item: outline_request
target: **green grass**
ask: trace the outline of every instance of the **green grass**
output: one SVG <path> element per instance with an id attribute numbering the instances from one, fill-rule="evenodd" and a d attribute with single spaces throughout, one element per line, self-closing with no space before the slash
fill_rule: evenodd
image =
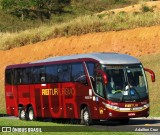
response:
<path id="1" fill-rule="evenodd" d="M 155 72 L 156 80 L 153 84 L 151 81 L 150 75 L 148 74 L 147 73 L 147 77 L 149 85 L 149 89 L 150 103 L 150 116 L 155 116 L 160 117 L 160 95 L 159 97 L 160 93 L 160 84 L 159 86 L 160 80 L 160 54 L 153 54 L 149 55 L 143 56 L 140 58 L 142 62 L 144 65 L 144 67 L 152 69 Z"/>
<path id="2" fill-rule="evenodd" d="M 81 134 L 86 135 L 107 135 L 105 134 L 110 135 L 142 135 L 142 133 L 140 134 L 135 133 L 123 132 L 82 132 L 84 133 L 80 132 L 64 132 L 66 133 L 62 132 L 55 132 L 57 133 L 53 132 L 44 132 L 40 133 L 23 133 L 24 134 L 38 134 L 43 135 L 44 134 L 51 135 L 49 134 L 53 135 L 57 134 L 55 135 L 83 135 Z M 13 133 L 8 134 L 11 135 L 22 135 L 22 133 Z M 8 133 L 1 133 L 3 135 L 4 134 L 4 135 Z"/>
<path id="3" fill-rule="evenodd" d="M 125 13 L 121 13 L 117 14 L 111 13 L 104 15 L 88 15 L 80 17 L 77 18 L 65 23 L 61 23 L 52 25 L 44 25 L 38 28 L 33 29 L 29 29 L 24 31 L 13 33 L 8 32 L 6 33 L 0 33 L 0 49 L 5 50 L 10 49 L 16 47 L 23 46 L 27 44 L 34 43 L 41 41 L 43 41 L 54 38 L 59 37 L 66 36 L 79 35 L 89 33 L 97 32 L 116 31 L 135 28 L 140 27 L 149 26 L 160 25 L 160 12 L 152 12 L 138 13 L 128 14 L 124 12 Z"/>
<path id="4" fill-rule="evenodd" d="M 53 121 L 53 122 L 36 121 L 32 121 L 20 120 L 18 118 L 14 119 L 16 118 L 2 118 L 0 119 L 1 121 L 0 126 L 56 126 L 54 127 L 59 126 L 73 126 L 82 127 L 86 127 L 82 125 L 77 125 L 77 124 L 75 125 L 71 124 L 67 124 L 67 121 L 66 124 L 64 124 L 61 122 L 57 122 L 57 123 Z"/>
<path id="5" fill-rule="evenodd" d="M 105 130 L 100 129 L 90 126 L 76 125 L 70 124 L 66 124 L 51 122 L 47 122 L 31 121 L 24 121 L 16 119 L 2 118 L 0 118 L 0 126 L 7 126 L 11 127 L 22 126 L 25 128 L 30 127 L 42 127 L 42 132 L 44 128 L 48 126 L 51 128 L 54 128 L 53 131 L 59 134 L 66 134 L 66 133 L 71 135 L 74 134 L 84 134 L 88 135 L 92 134 L 96 135 L 98 134 L 105 135 L 103 134 L 114 135 L 123 135 L 121 134 L 128 135 L 133 135 L 136 133 L 122 132 L 124 133 L 119 132 L 115 133 L 117 132 L 107 132 L 107 130 Z M 37 134 L 41 134 L 43 133 L 39 133 Z M 107 125 L 106 128 L 107 129 Z M 14 132 L 13 134 L 15 134 Z"/>
<path id="6" fill-rule="evenodd" d="M 107 135 L 105 134 L 110 135 L 143 135 L 141 134 L 131 133 L 127 132 L 129 133 L 123 132 L 82 132 L 84 133 L 80 132 L 65 132 L 67 133 L 61 132 L 55 132 L 57 133 L 53 132 L 43 132 L 41 133 L 23 133 L 24 134 L 37 134 L 44 135 L 42 134 L 52 135 L 56 135 L 54 134 L 59 135 L 83 135 L 81 134 L 86 135 Z M 13 133 L 8 134 L 11 135 L 22 135 L 22 133 Z M 8 133 L 0 133 L 3 135 L 4 134 L 5 135 Z"/>

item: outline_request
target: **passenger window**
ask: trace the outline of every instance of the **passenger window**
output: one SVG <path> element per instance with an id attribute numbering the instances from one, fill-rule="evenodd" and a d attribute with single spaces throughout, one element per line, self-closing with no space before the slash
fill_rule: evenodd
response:
<path id="1" fill-rule="evenodd" d="M 22 79 L 23 75 L 22 77 L 23 74 L 22 69 L 16 69 L 15 72 L 15 84 L 22 84 Z"/>
<path id="2" fill-rule="evenodd" d="M 29 82 L 29 76 L 28 69 L 26 68 L 22 68 L 24 69 L 15 69 L 15 84 L 28 84 Z"/>
<path id="3" fill-rule="evenodd" d="M 83 65 L 82 63 L 75 63 L 73 64 L 72 65 L 72 81 L 76 82 L 80 82 L 86 84 L 87 84 L 86 75 L 84 70 Z"/>
<path id="4" fill-rule="evenodd" d="M 29 76 L 30 78 L 30 68 L 25 68 L 27 69 L 22 69 L 22 83 L 24 84 L 28 84 L 30 79 Z"/>
<path id="5" fill-rule="evenodd" d="M 58 82 L 58 78 L 57 74 L 58 76 L 57 71 L 57 67 L 59 66 L 55 65 L 48 65 L 50 66 L 46 66 L 46 81 L 47 83 L 52 82 L 50 83 L 54 82 Z"/>
<path id="6" fill-rule="evenodd" d="M 34 83 L 45 83 L 46 82 L 45 77 L 46 79 L 45 71 L 45 67 L 41 66 L 43 67 L 34 67 L 32 71 L 33 84 Z"/>
<path id="7" fill-rule="evenodd" d="M 71 81 L 71 65 L 69 64 L 61 64 L 63 65 L 59 65 L 58 68 L 58 81 L 61 82 L 67 82 Z"/>
<path id="8" fill-rule="evenodd" d="M 5 75 L 5 80 L 7 84 L 13 84 L 13 74 L 12 70 L 8 69 L 10 70 L 6 70 Z"/>

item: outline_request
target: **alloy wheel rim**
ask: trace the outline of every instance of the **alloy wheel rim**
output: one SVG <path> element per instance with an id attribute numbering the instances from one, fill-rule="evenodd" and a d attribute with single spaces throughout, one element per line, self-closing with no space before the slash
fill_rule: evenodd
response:
<path id="1" fill-rule="evenodd" d="M 32 120 L 33 120 L 33 115 L 34 115 L 32 110 L 30 110 L 29 113 L 29 119 Z"/>
<path id="2" fill-rule="evenodd" d="M 84 114 L 84 121 L 88 122 L 89 119 L 89 115 L 87 111 L 85 111 Z"/>
<path id="3" fill-rule="evenodd" d="M 25 117 L 25 111 L 23 109 L 21 112 L 21 118 L 24 119 Z"/>

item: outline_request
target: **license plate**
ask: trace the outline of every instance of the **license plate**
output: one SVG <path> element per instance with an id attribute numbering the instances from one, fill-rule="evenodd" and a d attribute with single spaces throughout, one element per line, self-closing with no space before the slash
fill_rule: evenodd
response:
<path id="1" fill-rule="evenodd" d="M 135 116 L 135 113 L 128 113 L 128 116 Z"/>

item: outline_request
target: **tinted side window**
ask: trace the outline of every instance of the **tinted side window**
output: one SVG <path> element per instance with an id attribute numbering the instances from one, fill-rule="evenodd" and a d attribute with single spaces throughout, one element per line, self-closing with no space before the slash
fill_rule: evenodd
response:
<path id="1" fill-rule="evenodd" d="M 103 76 L 99 75 L 97 76 L 96 77 L 96 93 L 101 96 L 104 97 L 104 86 L 103 82 L 102 77 Z"/>
<path id="2" fill-rule="evenodd" d="M 6 70 L 5 75 L 5 79 L 7 84 L 12 84 L 13 82 L 12 78 L 13 80 L 13 75 L 12 70 Z"/>
<path id="3" fill-rule="evenodd" d="M 25 68 L 21 69 L 15 69 L 15 84 L 28 84 L 30 79 L 30 68 Z"/>
<path id="4" fill-rule="evenodd" d="M 72 66 L 72 81 L 76 82 L 87 83 L 85 72 L 83 66 L 83 64 L 81 63 L 73 63 Z"/>
<path id="5" fill-rule="evenodd" d="M 87 67 L 89 74 L 90 79 L 93 87 L 95 90 L 95 63 L 91 62 L 86 62 Z"/>
<path id="6" fill-rule="evenodd" d="M 26 71 L 25 72 L 26 72 L 26 78 L 28 78 L 28 84 L 32 83 L 32 76 L 31 75 L 33 75 L 31 74 L 32 68 L 26 68 Z M 26 80 L 27 80 L 27 79 Z"/>
<path id="7" fill-rule="evenodd" d="M 94 77 L 95 75 L 94 68 L 95 70 L 95 64 L 92 62 L 86 62 L 87 68 L 90 76 Z"/>
<path id="8" fill-rule="evenodd" d="M 45 83 L 46 80 L 45 67 L 41 66 L 42 67 L 34 67 L 32 71 L 32 80 L 33 78 L 32 82 L 35 83 Z"/>
<path id="9" fill-rule="evenodd" d="M 22 77 L 23 74 L 22 69 L 16 69 L 15 72 L 15 84 L 22 84 L 22 79 L 23 75 Z"/>
<path id="10" fill-rule="evenodd" d="M 30 78 L 30 69 L 28 68 L 24 69 L 22 69 L 23 74 L 22 72 L 23 75 L 22 80 L 23 85 L 24 84 L 28 84 L 30 79 L 29 76 Z"/>
<path id="11" fill-rule="evenodd" d="M 58 76 L 57 71 L 58 70 L 57 67 L 59 66 L 55 65 L 48 65 L 50 66 L 46 66 L 46 82 L 49 82 L 47 83 L 52 82 L 58 82 L 58 77 L 57 74 Z"/>
<path id="12" fill-rule="evenodd" d="M 71 65 L 69 64 L 61 64 L 63 65 L 59 65 L 58 68 L 58 81 L 61 82 L 67 82 L 71 81 Z"/>

